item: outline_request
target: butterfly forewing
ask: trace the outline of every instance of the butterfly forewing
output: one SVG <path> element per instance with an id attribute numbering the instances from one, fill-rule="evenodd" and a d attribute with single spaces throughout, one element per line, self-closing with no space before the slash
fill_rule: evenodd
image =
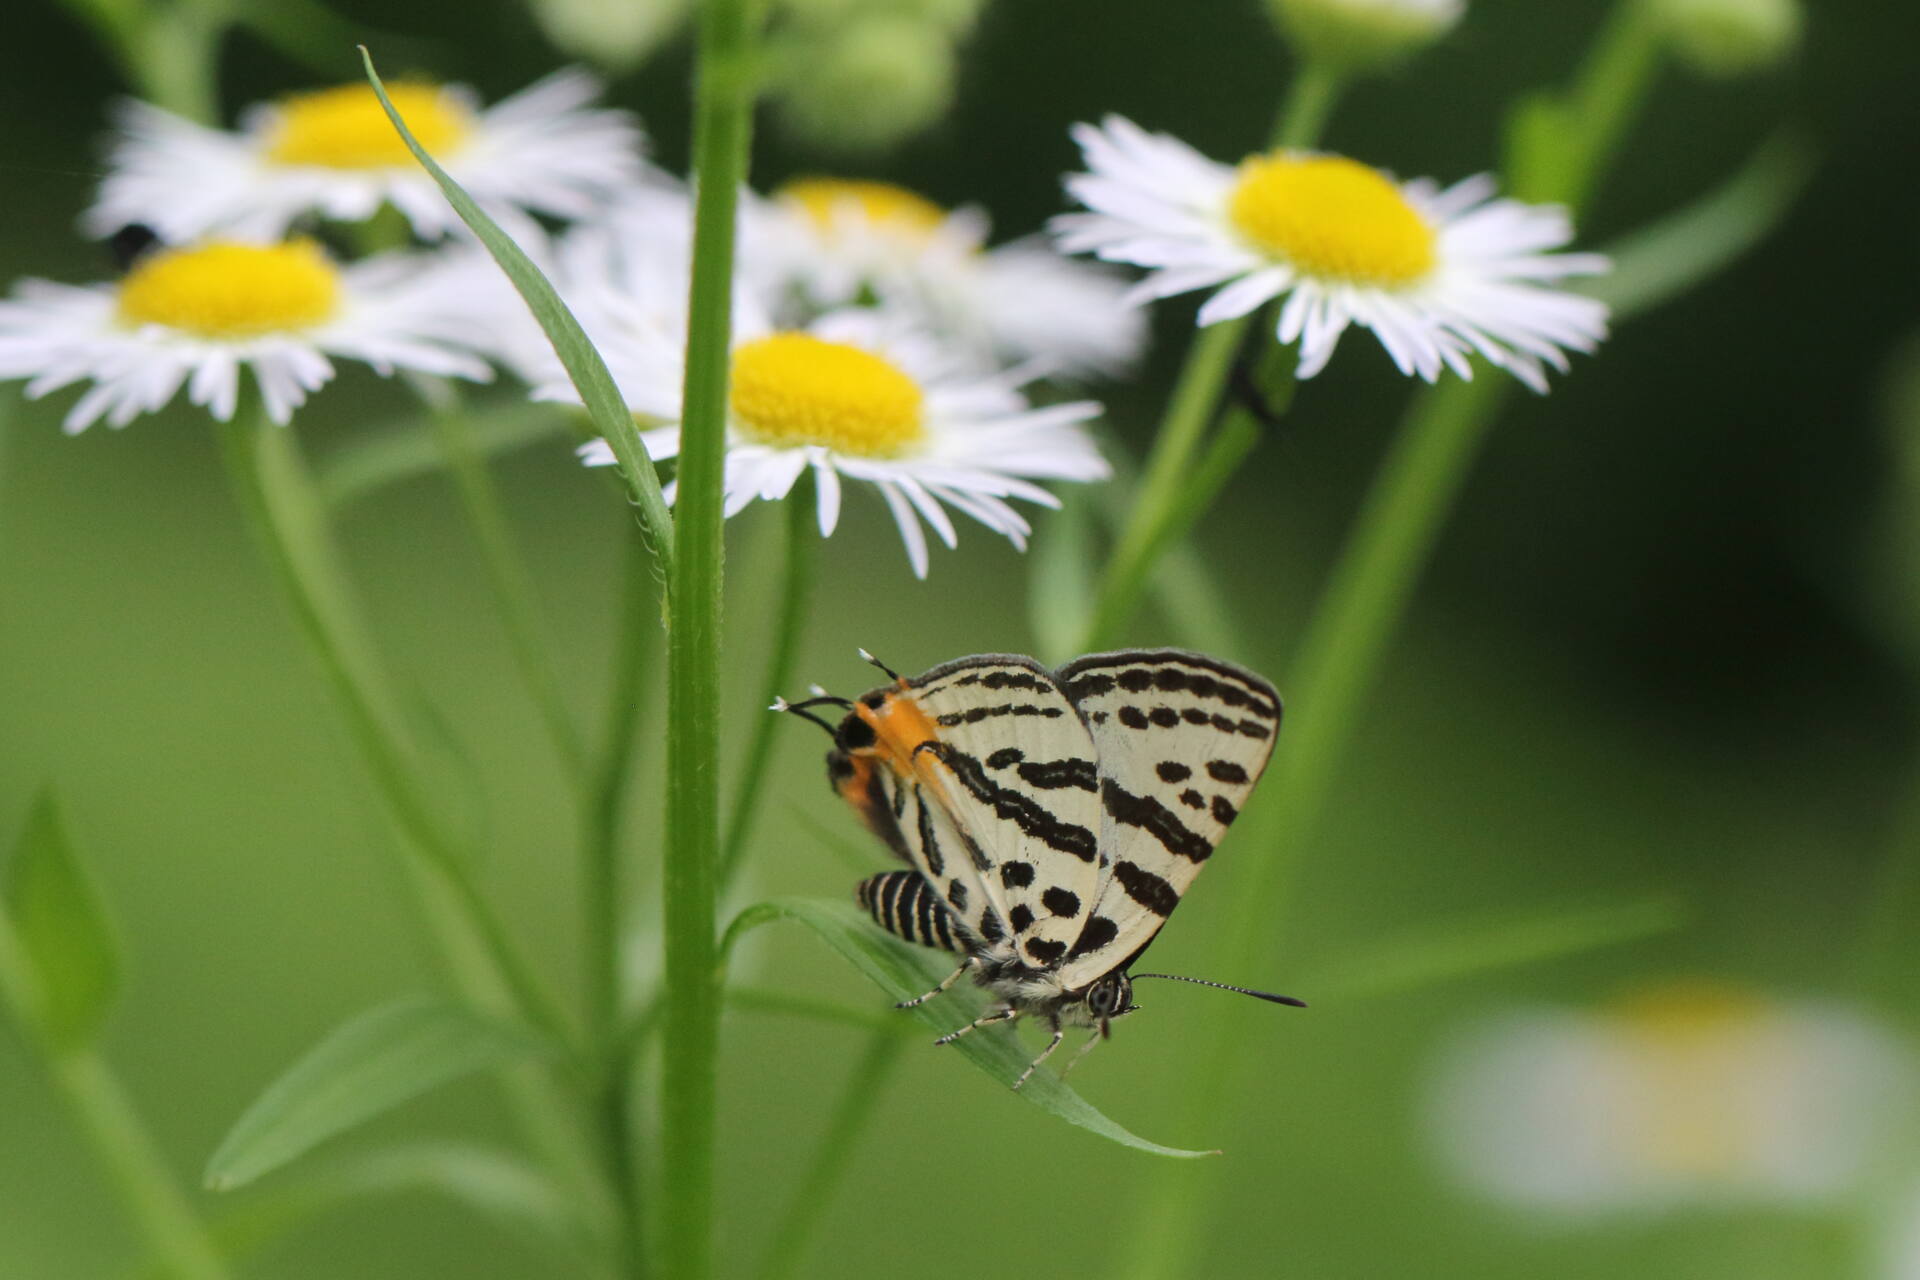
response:
<path id="1" fill-rule="evenodd" d="M 948 664 L 907 683 L 909 694 L 932 723 L 935 739 L 914 757 L 922 791 L 942 809 L 966 862 L 980 871 L 979 891 L 1000 913 L 999 923 L 1024 962 L 1043 969 L 1060 963 L 1082 931 L 1099 886 L 1101 813 L 1095 743 L 1086 725 L 1054 677 L 1029 658 L 985 654 Z M 958 912 L 972 929 L 980 923 L 968 884 L 960 881 L 968 906 Z M 933 835 L 940 840 L 944 830 L 935 822 Z"/>
<path id="2" fill-rule="evenodd" d="M 1279 697 L 1264 679 L 1232 665 L 1181 651 L 1130 651 L 1082 657 L 1062 668 L 1054 678 L 1081 715 L 1093 741 L 1098 770 L 1099 846 L 1104 862 L 1086 923 L 1058 976 L 1070 990 L 1097 979 L 1143 947 L 1160 928 L 1237 815 L 1270 758 L 1281 715 Z"/>

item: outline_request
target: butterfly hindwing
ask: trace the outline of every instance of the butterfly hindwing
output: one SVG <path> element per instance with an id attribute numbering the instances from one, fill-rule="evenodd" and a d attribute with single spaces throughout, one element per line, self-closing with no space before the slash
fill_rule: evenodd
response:
<path id="1" fill-rule="evenodd" d="M 980 869 L 985 895 L 1002 912 L 1000 922 L 1023 963 L 1042 969 L 1061 963 L 1081 931 L 1098 889 L 1101 816 L 1095 743 L 1087 727 L 1054 677 L 1029 658 L 984 654 L 947 664 L 909 682 L 907 692 L 931 722 L 936 739 L 914 754 L 921 785 L 949 818 L 953 834 Z"/>
<path id="2" fill-rule="evenodd" d="M 1145 946 L 1165 921 L 1237 815 L 1270 758 L 1282 708 L 1274 688 L 1259 676 L 1227 663 L 1177 650 L 1139 650 L 1082 657 L 1062 668 L 1054 678 L 1083 719 L 1094 743 L 1098 765 L 1099 847 L 1105 862 L 1087 920 L 1058 976 L 1064 986 L 1075 989 L 1098 978 Z"/>

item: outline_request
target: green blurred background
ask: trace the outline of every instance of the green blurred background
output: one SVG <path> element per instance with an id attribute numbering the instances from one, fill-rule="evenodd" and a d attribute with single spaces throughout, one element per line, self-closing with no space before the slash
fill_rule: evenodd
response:
<path id="1" fill-rule="evenodd" d="M 1544 399 L 1516 398 L 1475 473 L 1388 665 L 1288 913 L 1271 924 L 1281 971 L 1221 970 L 1207 945 L 1257 848 L 1231 843 L 1154 951 L 1155 966 L 1292 991 L 1378 941 L 1443 920 L 1676 897 L 1687 923 L 1658 938 L 1416 992 L 1286 1014 L 1196 991 L 1158 990 L 1074 1082 L 1120 1122 L 1162 1142 L 1226 1148 L 1198 1275 L 1816 1277 L 1862 1274 L 1862 1228 L 1847 1216 L 1727 1211 L 1563 1228 L 1483 1204 L 1442 1176 L 1422 1124 L 1434 1051 L 1461 1021 L 1525 998 L 1583 1005 L 1665 974 L 1704 973 L 1791 996 L 1858 998 L 1900 1028 L 1920 1017 L 1914 981 L 1861 982 L 1853 946 L 1876 872 L 1916 783 L 1913 649 L 1896 535 L 1916 494 L 1900 487 L 1888 394 L 1920 322 L 1920 220 L 1897 186 L 1920 144 L 1912 70 L 1920 12 L 1875 0 L 1829 0 L 1812 11 L 1804 55 L 1782 74 L 1726 84 L 1665 75 L 1581 231 L 1593 247 L 1710 188 L 1778 126 L 1799 126 L 1820 166 L 1782 231 L 1720 278 L 1628 326 Z M 56 404 L 24 407 L 8 394 L 0 434 L 0 831 L 16 830 L 37 787 L 57 781 L 127 939 L 132 971 L 107 1046 L 177 1169 L 193 1177 L 238 1110 L 291 1058 L 347 1014 L 437 981 L 388 846 L 391 836 L 320 681 L 231 508 L 207 426 L 185 411 L 63 439 Z M 1290 63 L 1248 0 L 1000 0 L 969 44 L 952 117 L 886 160 L 849 163 L 764 132 L 755 179 L 850 167 L 991 210 L 1003 235 L 1027 232 L 1060 207 L 1070 122 L 1115 110 L 1227 158 L 1258 146 Z M 1062 1126 L 945 1054 L 912 1044 L 826 1221 L 810 1275 L 1105 1274 L 1154 1159 Z M 402 677 L 455 726 L 483 779 L 492 884 L 556 984 L 576 975 L 572 834 L 560 781 L 517 684 L 452 494 L 430 476 L 360 499 L 341 518 L 359 583 Z M 1278 678 L 1406 393 L 1368 337 L 1352 336 L 1198 534 L 1254 647 L 1233 656 Z M 879 503 L 858 501 L 829 545 L 799 681 L 864 688 L 856 644 L 911 670 L 969 651 L 1029 649 L 1022 558 L 977 527 L 915 583 Z M 1436 51 L 1343 104 L 1330 143 L 1399 172 L 1459 177 L 1495 163 L 1502 110 L 1515 93 L 1564 80 L 1605 11 L 1594 1 L 1475 0 L 1465 25 Z M 14 2 L 0 50 L 1 277 L 95 278 L 106 260 L 70 230 L 94 186 L 104 106 L 121 88 L 85 31 L 56 6 Z M 735 1275 L 756 1264 L 865 1033 L 764 1014 L 731 1014 L 724 1030 L 721 1265 Z M 0 1030 L 0 1277 L 30 1279 L 121 1275 L 132 1244 L 86 1153 L 12 1030 Z M 498 467 L 540 578 L 578 710 L 596 706 L 611 632 L 623 516 L 557 442 L 517 452 Z M 268 1251 L 247 1274 L 278 1278 L 562 1275 L 552 1255 L 431 1199 L 411 1197 L 328 1219 Z M 342 0 L 339 12 L 415 39 L 420 68 L 502 96 L 563 60 L 502 0 Z M 749 877 L 751 891 L 839 896 L 856 877 L 789 817 L 796 809 L 861 839 L 821 782 L 818 735 L 798 724 L 785 737 Z M 730 527 L 729 748 L 753 716 L 779 514 L 755 508 Z M 1211 1019 L 1249 1021 L 1260 1082 L 1212 1132 L 1172 1132 L 1177 1095 Z M 767 931 L 745 964 L 757 982 L 878 1007 L 879 993 L 806 935 Z M 405 409 L 391 388 L 351 373 L 321 396 L 297 427 L 315 455 L 338 454 Z M 688 52 L 682 39 L 611 93 L 642 114 L 668 167 L 684 164 Z M 349 1145 L 406 1133 L 511 1136 L 494 1092 L 473 1082 L 381 1122 Z M 1139 451 L 1191 321 L 1171 305 L 1146 375 L 1111 394 L 1113 437 Z M 228 107 L 315 82 L 310 73 L 240 36 L 224 61 Z M 655 782 L 637 804 L 636 841 L 656 830 Z M 1148 615 L 1133 638 L 1161 643 L 1173 633 Z"/>

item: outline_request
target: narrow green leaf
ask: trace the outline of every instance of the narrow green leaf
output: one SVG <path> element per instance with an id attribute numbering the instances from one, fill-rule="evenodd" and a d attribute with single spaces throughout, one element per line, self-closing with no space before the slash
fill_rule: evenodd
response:
<path id="1" fill-rule="evenodd" d="M 367 76 L 388 117 L 417 161 L 429 172 L 466 225 L 475 233 L 517 290 L 548 337 L 585 404 L 596 429 L 610 443 L 639 510 L 640 521 L 663 571 L 671 581 L 673 527 L 655 470 L 628 409 L 603 359 L 545 276 L 529 257 L 420 146 L 391 102 L 364 45 L 360 50 Z"/>
<path id="2" fill-rule="evenodd" d="M 204 1180 L 211 1189 L 228 1190 L 245 1184 L 295 1158 L 325 1140 L 464 1075 L 546 1053 L 551 1045 L 530 1031 L 484 1018 L 465 1008 L 436 999 L 414 997 L 369 1010 L 335 1029 L 266 1089 L 234 1125 L 209 1162 Z"/>
<path id="3" fill-rule="evenodd" d="M 377 1148 L 325 1161 L 247 1197 L 218 1220 L 215 1229 L 223 1250 L 236 1259 L 252 1255 L 279 1239 L 360 1204 L 388 1200 L 401 1194 L 420 1193 L 439 1197 L 471 1211 L 480 1220 L 531 1239 L 538 1246 L 562 1243 L 585 1257 L 591 1257 L 605 1226 L 583 1213 L 588 1206 L 562 1189 L 544 1172 L 516 1156 L 470 1143 L 426 1141 Z"/>
<path id="4" fill-rule="evenodd" d="M 1808 147 L 1795 136 L 1782 135 L 1761 146 L 1742 168 L 1717 190 L 1608 246 L 1613 270 L 1587 285 L 1583 291 L 1609 304 L 1617 319 L 1649 310 L 1710 278 L 1756 246 L 1781 222 L 1810 177 L 1815 163 Z"/>
<path id="5" fill-rule="evenodd" d="M 50 787 L 41 793 L 14 848 L 9 865 L 6 905 L 41 992 L 44 1029 L 55 1045 L 69 1050 L 94 1039 L 117 991 L 119 979 L 119 949 L 101 897 L 72 842 L 56 795 Z"/>
<path id="6" fill-rule="evenodd" d="M 923 994 L 951 971 L 947 963 L 880 930 L 850 903 L 800 898 L 783 898 L 763 902 L 743 911 L 730 926 L 723 947 L 723 955 L 742 934 L 774 920 L 795 920 L 807 926 L 898 1002 Z M 1103 1114 L 1043 1067 L 1015 1095 L 1067 1122 L 1121 1144 L 1163 1156 L 1189 1159 L 1218 1153 L 1166 1147 L 1138 1137 Z M 949 1046 L 1008 1089 L 1035 1056 L 1010 1028 L 986 1027 Z M 954 992 L 908 1011 L 931 1029 L 944 1033 L 977 1015 Z"/>
<path id="7" fill-rule="evenodd" d="M 1501 969 L 1531 964 L 1642 939 L 1675 929 L 1685 921 L 1678 902 L 1662 896 L 1629 903 L 1451 923 L 1366 948 L 1326 966 L 1297 985 L 1317 1003 L 1326 1004 L 1408 992 Z"/>

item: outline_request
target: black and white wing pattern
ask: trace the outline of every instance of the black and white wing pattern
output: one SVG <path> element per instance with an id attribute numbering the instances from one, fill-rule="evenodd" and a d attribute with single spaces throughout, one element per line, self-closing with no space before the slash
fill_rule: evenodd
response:
<path id="1" fill-rule="evenodd" d="M 1279 726 L 1282 705 L 1273 687 L 1261 677 L 1228 663 L 1178 650 L 1138 650 L 1080 657 L 1053 676 L 1092 736 L 1098 775 L 1098 844 L 1104 863 L 1086 922 L 1056 976 L 1065 989 L 1078 989 L 1106 974 L 1145 946 L 1159 930 L 1227 830 L 1267 764 Z"/>
<path id="2" fill-rule="evenodd" d="M 1006 937 L 1023 963 L 1042 969 L 1059 964 L 1082 932 L 1099 887 L 1101 814 L 1095 739 L 1056 679 L 1030 657 L 981 655 L 950 662 L 908 682 L 904 694 L 929 721 L 933 736 L 912 752 L 917 790 L 915 828 L 906 831 L 909 847 L 937 842 L 940 849 L 921 847 L 914 860 L 934 884 L 942 885 L 963 922 L 990 943 Z M 976 875 L 955 875 L 956 862 Z M 982 909 L 998 915 L 998 921 L 982 918 Z"/>

